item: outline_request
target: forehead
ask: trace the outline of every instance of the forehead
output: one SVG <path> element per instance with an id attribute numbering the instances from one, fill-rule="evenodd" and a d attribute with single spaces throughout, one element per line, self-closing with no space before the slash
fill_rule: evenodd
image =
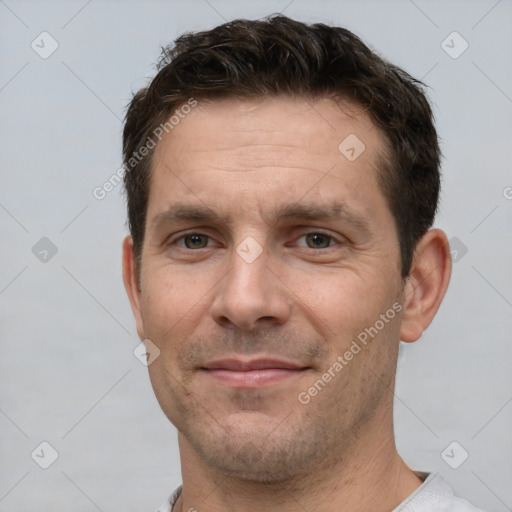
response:
<path id="1" fill-rule="evenodd" d="M 325 156 L 339 157 L 341 153 L 339 145 L 351 135 L 358 137 L 365 147 L 363 159 L 368 163 L 383 150 L 383 137 L 366 113 L 364 108 L 341 101 L 325 98 L 317 98 L 278 96 L 264 99 L 244 99 L 230 98 L 218 100 L 200 100 L 197 105 L 185 115 L 180 116 L 179 124 L 162 138 L 162 143 L 157 145 L 156 154 L 160 153 L 164 150 L 187 149 L 187 158 L 192 152 L 197 153 L 213 150 L 229 150 L 238 147 L 239 154 L 243 154 L 243 146 L 249 148 L 259 144 L 267 144 L 284 151 L 288 149 L 299 161 L 310 154 L 320 153 Z M 363 146 L 352 136 L 351 141 L 357 142 L 357 154 Z M 178 151 L 174 156 L 179 161 L 180 155 Z M 267 152 L 261 151 L 260 154 L 263 158 Z M 348 152 L 345 156 L 354 157 Z"/>
<path id="2" fill-rule="evenodd" d="M 377 170 L 385 147 L 382 135 L 362 108 L 326 98 L 295 98 L 283 96 L 266 99 L 229 99 L 201 101 L 157 144 L 154 155 L 148 207 L 148 217 L 173 200 L 202 202 L 208 205 L 222 202 L 222 209 L 226 210 L 237 205 L 226 200 L 245 193 L 245 206 L 253 206 L 260 211 L 267 204 L 276 203 L 276 196 L 280 194 L 284 202 L 294 202 L 303 197 L 348 201 L 371 214 L 369 201 L 383 202 L 377 180 Z"/>

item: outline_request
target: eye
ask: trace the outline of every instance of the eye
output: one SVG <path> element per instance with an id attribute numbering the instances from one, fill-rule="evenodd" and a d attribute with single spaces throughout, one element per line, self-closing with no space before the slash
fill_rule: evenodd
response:
<path id="1" fill-rule="evenodd" d="M 191 234 L 184 235 L 177 239 L 173 242 L 179 246 L 179 247 L 189 249 L 200 249 L 204 248 L 208 246 L 208 240 L 211 238 L 206 235 L 201 234 L 197 233 L 189 233 Z"/>
<path id="2" fill-rule="evenodd" d="M 338 241 L 332 236 L 322 232 L 310 232 L 298 238 L 296 242 L 297 246 L 305 247 L 311 249 L 326 249 L 337 244 Z M 182 249 L 186 249 L 190 250 L 207 248 L 212 245 L 212 239 L 207 235 L 199 233 L 188 233 L 176 238 L 171 245 L 175 245 Z"/>
<path id="3" fill-rule="evenodd" d="M 324 233 L 320 232 L 313 232 L 302 236 L 297 240 L 305 239 L 306 247 L 313 249 L 324 249 L 330 247 L 334 242 L 333 237 Z"/>

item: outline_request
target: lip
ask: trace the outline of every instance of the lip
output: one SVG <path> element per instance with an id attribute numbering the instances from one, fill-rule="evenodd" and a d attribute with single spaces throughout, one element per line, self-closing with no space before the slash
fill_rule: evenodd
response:
<path id="1" fill-rule="evenodd" d="M 294 376 L 298 376 L 310 368 L 296 363 L 284 360 L 272 358 L 258 358 L 250 359 L 229 358 L 218 360 L 208 363 L 201 368 L 202 371 L 219 383 L 233 387 L 242 388 L 254 388 L 272 385 Z"/>

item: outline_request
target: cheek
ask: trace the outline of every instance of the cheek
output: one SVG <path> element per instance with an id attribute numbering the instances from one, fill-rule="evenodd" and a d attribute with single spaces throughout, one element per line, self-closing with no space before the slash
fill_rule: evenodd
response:
<path id="1" fill-rule="evenodd" d="M 354 342 L 362 348 L 356 357 L 366 364 L 378 365 L 378 361 L 372 361 L 373 355 L 378 354 L 376 358 L 387 357 L 391 346 L 399 337 L 399 315 L 395 308 L 400 307 L 396 299 L 398 290 L 380 277 L 372 276 L 365 279 L 359 274 L 339 268 L 330 278 L 321 280 L 316 279 L 314 288 L 310 283 L 303 288 L 309 292 L 302 296 L 303 303 L 302 312 L 309 316 L 309 320 L 313 327 L 326 341 L 332 363 L 339 356 L 345 354 Z M 352 349 L 357 352 L 357 345 Z"/>
<path id="2" fill-rule="evenodd" d="M 385 304 L 384 310 L 391 306 L 392 301 L 388 306 L 386 302 L 389 290 L 375 278 L 362 272 L 346 268 L 335 268 L 330 272 L 303 274 L 300 280 L 295 277 L 290 286 L 297 298 L 298 306 L 302 305 L 303 310 L 310 311 L 317 321 L 323 323 L 336 333 L 342 332 L 353 326 L 363 326 L 369 322 L 375 322 Z"/>
<path id="3" fill-rule="evenodd" d="M 158 345 L 161 350 L 168 350 L 169 345 L 175 346 L 185 338 L 197 323 L 199 318 L 204 314 L 204 302 L 207 298 L 207 291 L 212 288 L 207 286 L 206 280 L 176 272 L 171 273 L 169 270 L 161 269 L 158 271 L 152 270 L 150 279 L 146 281 L 142 294 L 142 315 L 146 336 Z"/>

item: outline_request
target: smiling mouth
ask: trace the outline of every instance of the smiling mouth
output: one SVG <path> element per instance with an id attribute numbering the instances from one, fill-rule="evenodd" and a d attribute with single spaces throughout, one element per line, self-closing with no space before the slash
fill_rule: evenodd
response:
<path id="1" fill-rule="evenodd" d="M 220 384 L 238 388 L 254 388 L 267 386 L 281 382 L 292 377 L 296 377 L 301 375 L 310 368 L 286 361 L 266 358 L 262 359 L 244 360 L 236 358 L 237 359 L 225 359 L 212 362 L 200 368 L 201 372 Z"/>

